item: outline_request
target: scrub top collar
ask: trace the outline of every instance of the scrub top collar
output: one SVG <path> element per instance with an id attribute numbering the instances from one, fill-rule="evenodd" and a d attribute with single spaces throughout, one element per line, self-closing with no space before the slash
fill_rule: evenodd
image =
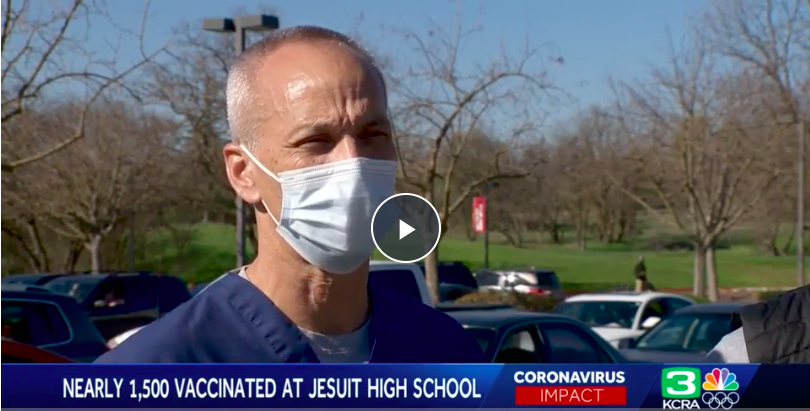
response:
<path id="1" fill-rule="evenodd" d="M 320 363 L 306 336 L 261 291 L 250 282 L 238 275 L 239 269 L 227 274 L 218 281 L 232 282 L 233 290 L 228 296 L 229 301 L 234 309 L 241 314 L 243 318 L 253 326 L 264 340 L 268 343 L 279 358 L 280 362 L 287 363 Z M 373 289 L 369 287 L 370 309 L 371 315 L 369 327 L 369 332 L 371 339 L 371 351 L 369 363 L 379 362 L 386 362 L 385 343 L 379 338 L 390 334 L 387 328 L 399 322 L 390 317 L 392 308 L 387 306 L 386 299 L 376 293 Z"/>

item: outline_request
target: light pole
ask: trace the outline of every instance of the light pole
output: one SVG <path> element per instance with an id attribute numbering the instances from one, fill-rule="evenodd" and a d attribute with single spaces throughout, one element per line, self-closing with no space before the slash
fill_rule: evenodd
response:
<path id="1" fill-rule="evenodd" d="M 795 232 L 797 252 L 797 281 L 799 286 L 805 285 L 804 232 L 805 220 L 804 211 L 805 205 L 804 201 L 805 187 L 805 131 L 808 124 L 802 119 L 797 120 L 792 116 L 779 116 L 778 121 L 783 124 L 795 124 L 797 127 L 798 149 L 797 158 L 797 182 L 796 221 Z"/>
<path id="2" fill-rule="evenodd" d="M 234 33 L 234 42 L 236 57 L 244 51 L 246 43 L 246 31 L 267 31 L 279 28 L 279 20 L 276 16 L 268 15 L 252 15 L 233 18 L 218 18 L 204 19 L 203 24 L 203 30 L 207 31 L 223 33 Z M 236 243 L 236 267 L 244 266 L 246 259 L 246 219 L 244 202 L 237 196 L 235 200 L 236 212 L 236 233 L 235 237 Z"/>

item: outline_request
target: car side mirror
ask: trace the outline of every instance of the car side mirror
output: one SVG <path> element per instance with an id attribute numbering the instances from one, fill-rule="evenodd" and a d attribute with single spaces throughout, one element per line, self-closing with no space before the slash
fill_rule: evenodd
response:
<path id="1" fill-rule="evenodd" d="M 661 321 L 661 317 L 652 316 L 650 318 L 649 316 L 646 320 L 645 319 L 641 325 L 642 328 L 647 329 L 653 328 L 656 325 Z"/>

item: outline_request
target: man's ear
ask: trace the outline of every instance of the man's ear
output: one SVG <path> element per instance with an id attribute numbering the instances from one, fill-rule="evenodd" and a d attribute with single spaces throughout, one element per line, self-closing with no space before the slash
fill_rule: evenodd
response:
<path id="1" fill-rule="evenodd" d="M 261 196 L 256 185 L 251 176 L 250 169 L 254 167 L 249 158 L 245 156 L 238 144 L 228 143 L 223 147 L 223 153 L 227 176 L 232 187 L 238 196 L 246 202 L 250 204 L 256 204 L 261 202 Z"/>

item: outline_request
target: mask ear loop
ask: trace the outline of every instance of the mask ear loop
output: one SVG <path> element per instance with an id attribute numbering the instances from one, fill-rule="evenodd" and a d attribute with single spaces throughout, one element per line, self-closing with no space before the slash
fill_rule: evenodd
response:
<path id="1" fill-rule="evenodd" d="M 258 167 L 266 174 L 272 178 L 280 184 L 281 184 L 280 178 L 261 163 L 244 145 L 240 145 L 240 147 L 246 156 Z M 273 215 L 263 198 L 261 201 L 271 219 L 275 222 L 277 226 L 280 226 L 279 220 Z"/>

